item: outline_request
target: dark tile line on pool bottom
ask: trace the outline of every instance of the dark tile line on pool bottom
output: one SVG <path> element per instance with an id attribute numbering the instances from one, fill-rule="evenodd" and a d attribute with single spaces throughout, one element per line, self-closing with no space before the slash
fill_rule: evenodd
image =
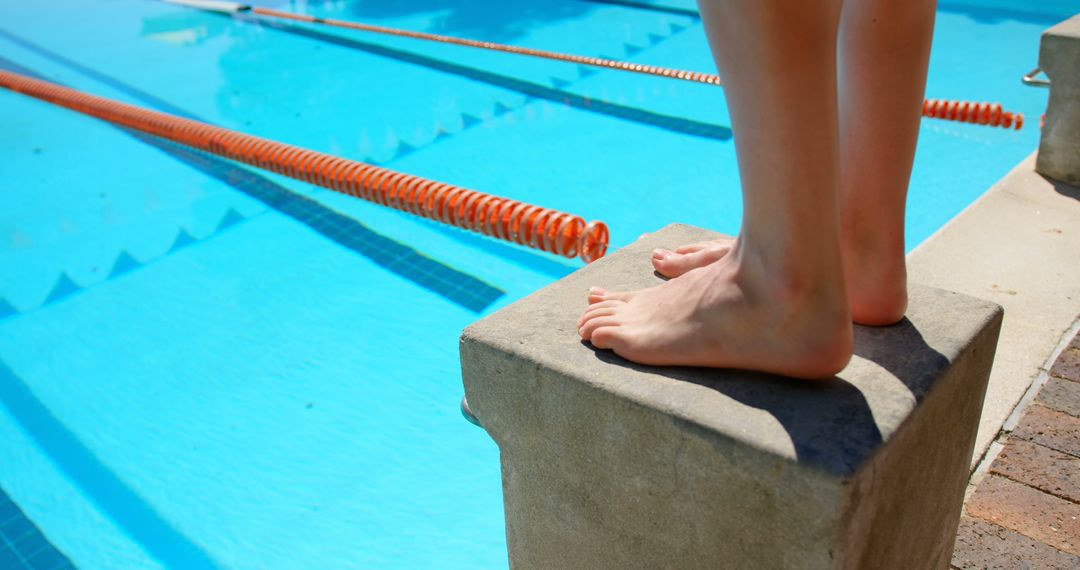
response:
<path id="1" fill-rule="evenodd" d="M 580 266 L 577 261 L 564 260 L 565 258 L 536 253 L 526 248 L 517 246 L 501 240 L 492 239 L 473 232 L 461 229 L 421 217 L 418 221 L 430 229 L 444 235 L 469 247 L 481 250 L 521 266 L 556 279 L 560 279 L 577 270 Z"/>
<path id="2" fill-rule="evenodd" d="M 247 194 L 279 212 L 296 220 L 336 243 L 369 259 L 380 266 L 473 312 L 480 313 L 504 295 L 505 291 L 431 258 L 417 250 L 377 233 L 358 221 L 335 211 L 314 200 L 295 193 L 253 172 L 207 154 L 198 152 L 139 133 L 130 133 L 175 158 Z"/>
<path id="3" fill-rule="evenodd" d="M 536 100 L 545 100 L 581 110 L 687 135 L 714 140 L 727 141 L 732 138 L 732 130 L 727 127 L 686 118 L 663 114 L 639 108 L 597 99 L 563 90 L 570 82 L 552 79 L 553 87 L 487 71 L 407 51 L 352 39 L 303 27 L 244 16 L 234 18 L 247 23 L 349 48 L 463 77 L 526 95 L 527 99 L 517 108 Z M 394 156 L 383 163 L 394 160 L 419 148 L 399 142 L 399 149 Z M 493 116 L 498 117 L 514 109 L 498 101 L 494 106 Z M 481 123 L 482 119 L 463 113 L 462 121 L 465 128 Z M 667 38 L 650 34 L 650 47 Z M 581 78 L 597 73 L 587 67 L 578 71 Z M 687 28 L 673 25 L 673 35 Z M 626 43 L 628 51 L 644 49 Z M 214 14 L 221 17 L 232 17 L 226 14 Z M 440 135 L 449 133 L 440 130 Z"/>
<path id="4" fill-rule="evenodd" d="M 173 242 L 165 252 L 145 261 L 139 261 L 126 250 L 121 250 L 105 278 L 101 281 L 83 286 L 78 284 L 66 271 L 62 271 L 43 301 L 37 305 L 20 309 L 11 304 L 6 298 L 0 296 L 0 320 L 51 305 L 81 292 L 86 289 L 123 275 L 133 270 L 171 255 L 184 248 L 197 242 L 215 237 L 233 226 L 250 218 L 246 218 L 230 207 L 214 229 L 202 238 L 196 238 L 181 227 Z"/>
<path id="5" fill-rule="evenodd" d="M 70 59 L 1 28 L 0 37 L 14 44 L 54 62 L 77 72 L 96 81 L 144 102 L 161 111 L 186 118 L 205 122 L 209 122 L 165 100 Z M 5 59 L 2 64 L 15 66 L 22 69 L 12 69 L 12 70 L 44 80 L 60 84 L 56 80 L 48 78 L 34 70 Z"/>
<path id="6" fill-rule="evenodd" d="M 503 290 L 432 259 L 415 250 L 373 231 L 355 220 L 323 206 L 315 201 L 298 195 L 262 177 L 224 161 L 131 131 L 132 136 L 150 139 L 145 142 L 223 182 L 263 202 L 342 246 L 368 258 L 380 266 L 469 310 L 480 313 L 505 294 Z M 224 231 L 247 219 L 230 207 L 225 213 L 215 229 L 202 238 L 194 237 L 181 227 L 174 241 L 164 253 L 145 261 L 139 261 L 126 250 L 121 250 L 104 280 L 85 286 L 78 285 L 66 272 L 62 272 L 41 304 L 20 310 L 0 296 L 0 320 L 59 302 L 84 290 L 171 255 L 192 244 L 221 235 Z"/>
<path id="7" fill-rule="evenodd" d="M 0 568 L 10 570 L 74 570 L 75 566 L 38 528 L 0 487 Z"/>
<path id="8" fill-rule="evenodd" d="M 305 225 L 338 244 L 369 259 L 382 267 L 471 311 L 480 313 L 505 294 L 503 290 L 440 262 L 416 250 L 372 230 L 358 221 L 275 183 L 268 178 L 212 155 L 192 151 L 166 141 L 127 129 L 116 128 L 184 163 L 260 201 L 271 208 Z M 82 72 L 134 97 L 145 99 L 152 104 L 165 106 L 167 111 L 192 119 L 202 119 L 129 85 L 60 56 L 0 29 L 0 36 Z M 83 290 L 63 271 L 41 306 L 56 302 Z M 120 275 L 146 263 L 138 261 L 126 251 L 121 251 L 107 279 Z M 247 219 L 230 208 L 214 231 L 201 239 L 217 236 L 220 231 Z M 180 228 L 174 243 L 159 259 L 197 241 L 184 228 Z M 33 70 L 0 56 L 0 66 L 45 80 L 50 79 Z M 0 297 L 0 319 L 18 312 L 9 302 Z"/>
<path id="9" fill-rule="evenodd" d="M 696 19 L 701 19 L 698 11 L 694 9 L 669 6 L 642 1 L 626 0 L 578 0 L 584 2 L 611 5 L 654 12 L 685 16 Z"/>
<path id="10" fill-rule="evenodd" d="M 938 11 L 962 14 L 978 22 L 995 23 L 1005 20 L 1012 20 L 1027 23 L 1053 25 L 1064 19 L 1069 17 L 1069 14 L 1057 14 L 1019 9 L 999 8 L 970 4 L 963 2 L 943 0 L 937 3 Z M 700 15 L 696 9 L 684 8 L 642 1 L 628 0 L 578 0 L 585 2 L 621 6 L 634 9 L 674 14 L 700 19 Z"/>
<path id="11" fill-rule="evenodd" d="M 0 359 L 0 402 L 51 462 L 111 520 L 150 555 L 167 567 L 198 570 L 221 568 L 220 564 L 196 544 L 177 530 L 163 517 L 155 511 L 152 505 L 127 485 L 35 397 L 31 389 Z"/>

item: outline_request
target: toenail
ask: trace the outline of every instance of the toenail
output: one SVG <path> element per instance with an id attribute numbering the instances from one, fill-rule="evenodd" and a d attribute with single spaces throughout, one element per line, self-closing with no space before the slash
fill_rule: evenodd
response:
<path id="1" fill-rule="evenodd" d="M 653 253 L 653 257 L 657 259 L 663 260 L 667 258 L 671 253 L 670 251 L 662 249 L 656 249 Z"/>
<path id="2" fill-rule="evenodd" d="M 591 294 L 602 295 L 606 293 L 606 290 L 603 289 L 599 287 L 592 287 L 588 290 Z"/>

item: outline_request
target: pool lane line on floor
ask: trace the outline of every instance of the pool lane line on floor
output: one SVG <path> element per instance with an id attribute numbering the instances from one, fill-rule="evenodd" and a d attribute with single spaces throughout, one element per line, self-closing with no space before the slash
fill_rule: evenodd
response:
<path id="1" fill-rule="evenodd" d="M 56 547 L 14 502 L 0 484 L 0 568 L 11 570 L 74 570 L 75 567 L 67 556 Z"/>
<path id="2" fill-rule="evenodd" d="M 630 0 L 577 0 L 583 2 L 610 5 L 639 10 L 649 11 L 689 17 L 700 20 L 700 15 L 696 9 L 684 8 L 654 3 Z"/>
<path id="3" fill-rule="evenodd" d="M 317 201 L 284 187 L 257 173 L 212 155 L 187 151 L 161 140 L 120 127 L 123 132 L 208 175 L 258 200 L 267 206 L 307 226 L 321 235 L 356 253 L 360 254 L 384 268 L 473 312 L 480 313 L 504 295 L 505 291 L 438 261 L 417 250 L 376 232 L 357 220 L 329 208 Z M 222 231 L 248 219 L 230 207 L 214 230 L 198 240 L 181 226 L 174 242 L 157 260 L 195 242 L 215 236 Z M 107 84 L 133 97 L 148 97 L 152 101 L 159 101 L 187 117 L 195 116 L 120 81 L 70 61 L 76 71 L 89 71 L 90 78 L 105 79 Z M 62 272 L 42 304 L 36 308 L 54 303 L 82 290 L 66 272 Z M 137 261 L 127 250 L 121 250 L 112 269 L 103 282 L 151 261 Z M 32 76 L 45 77 L 33 70 L 0 56 L 0 68 L 14 68 Z M 0 319 L 29 310 L 19 310 L 0 296 Z M 60 64 L 69 60 L 40 48 L 35 51 L 44 55 L 56 55 Z M 0 29 L 0 37 L 12 39 L 13 35 Z M 38 47 L 18 37 L 24 47 Z"/>
<path id="4" fill-rule="evenodd" d="M 658 128 L 681 134 L 721 141 L 731 140 L 732 133 L 729 127 L 661 113 L 593 98 L 564 90 L 571 82 L 552 78 L 553 87 L 487 71 L 407 51 L 344 37 L 294 25 L 245 17 L 230 18 L 230 19 L 365 52 L 451 74 L 520 93 L 526 96 L 522 104 L 512 107 L 500 102 L 495 103 L 492 116 L 497 117 L 538 100 L 544 100 L 567 106 L 572 108 Z M 406 150 L 399 149 L 392 158 L 381 161 L 368 161 L 377 164 L 386 164 L 422 147 L 407 145 Z M 463 129 L 482 123 L 483 119 L 462 112 Z M 588 69 L 591 73 L 579 73 L 579 80 L 600 72 Z M 213 12 L 207 14 L 222 17 L 220 13 Z M 433 143 L 440 139 L 437 135 Z"/>
<path id="5" fill-rule="evenodd" d="M 222 568 L 221 564 L 192 540 L 179 531 L 146 500 L 130 487 L 100 459 L 35 396 L 30 388 L 4 361 L 0 359 L 0 403 L 54 466 L 130 538 L 149 555 L 167 567 L 197 570 L 214 570 Z"/>
<path id="6" fill-rule="evenodd" d="M 701 72 L 674 69 L 591 56 L 586 56 L 477 40 L 381 26 L 352 21 L 310 16 L 302 13 L 284 11 L 260 6 L 219 0 L 163 0 L 164 2 L 190 8 L 221 13 L 229 16 L 252 14 L 262 17 L 288 20 L 364 32 L 401 37 L 552 60 L 575 64 L 649 75 L 713 85 L 722 85 L 720 76 Z"/>

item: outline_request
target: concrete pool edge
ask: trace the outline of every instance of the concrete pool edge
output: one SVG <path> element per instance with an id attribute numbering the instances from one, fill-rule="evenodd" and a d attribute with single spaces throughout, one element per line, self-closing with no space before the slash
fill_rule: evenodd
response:
<path id="1" fill-rule="evenodd" d="M 1032 153 L 974 202 L 908 254 L 909 280 L 997 302 L 1005 308 L 1005 318 L 987 391 L 971 466 L 977 465 L 1043 369 L 1080 313 L 1080 266 L 1073 261 L 1080 256 L 1080 189 L 1045 179 L 1034 171 L 1036 153 Z"/>

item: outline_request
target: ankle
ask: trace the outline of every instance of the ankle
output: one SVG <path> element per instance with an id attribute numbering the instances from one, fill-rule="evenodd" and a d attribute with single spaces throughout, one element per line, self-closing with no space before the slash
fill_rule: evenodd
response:
<path id="1" fill-rule="evenodd" d="M 751 245 L 737 244 L 731 256 L 735 264 L 735 279 L 750 288 L 761 293 L 765 302 L 800 308 L 811 306 L 838 311 L 846 317 L 846 287 L 839 251 L 829 253 L 828 248 L 817 248 L 811 254 L 794 251 L 761 252 Z M 839 249 L 834 243 L 831 249 Z"/>

